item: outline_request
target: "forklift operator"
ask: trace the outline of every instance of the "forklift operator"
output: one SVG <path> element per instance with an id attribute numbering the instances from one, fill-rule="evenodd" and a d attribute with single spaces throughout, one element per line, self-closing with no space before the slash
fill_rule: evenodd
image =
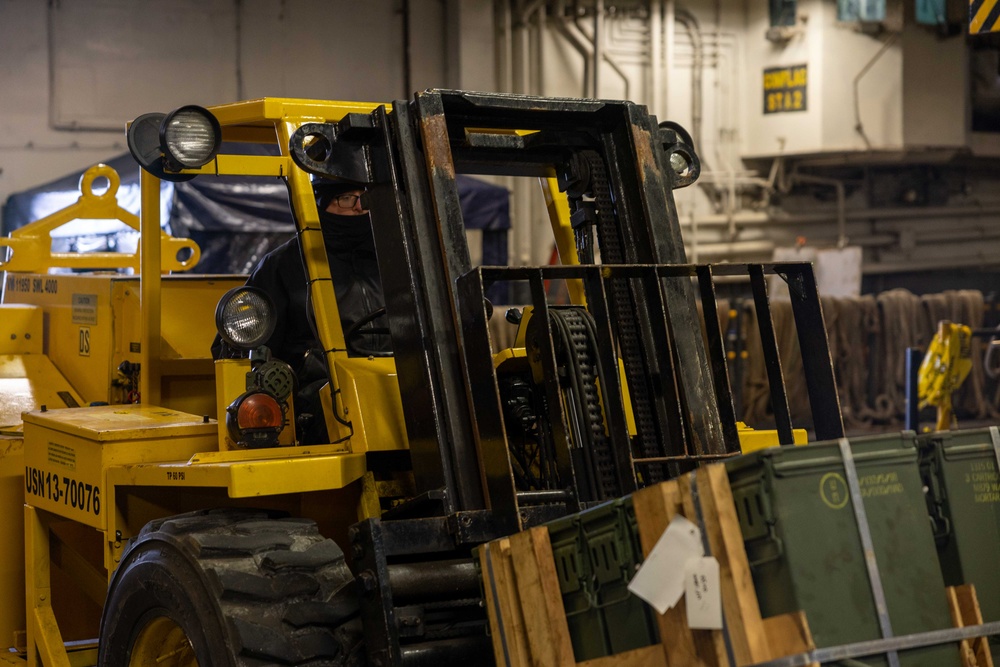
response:
<path id="1" fill-rule="evenodd" d="M 370 216 L 361 203 L 362 190 L 350 184 L 317 179 L 313 184 L 323 236 L 343 330 L 347 332 L 357 321 L 385 306 Z M 264 290 L 274 303 L 276 311 L 275 329 L 266 344 L 274 357 L 288 363 L 296 373 L 301 387 L 309 383 L 318 370 L 314 364 L 321 364 L 321 374 L 325 377 L 325 365 L 320 344 L 311 322 L 312 312 L 308 306 L 309 288 L 297 236 L 263 256 L 250 275 L 246 284 Z M 365 349 L 384 353 L 389 350 L 388 335 L 364 335 Z M 221 340 L 217 338 L 213 346 L 213 357 L 218 358 L 222 353 Z"/>

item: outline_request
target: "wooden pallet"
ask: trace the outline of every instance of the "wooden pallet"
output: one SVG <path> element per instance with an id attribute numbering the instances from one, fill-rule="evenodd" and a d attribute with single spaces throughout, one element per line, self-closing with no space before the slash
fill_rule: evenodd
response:
<path id="1" fill-rule="evenodd" d="M 627 652 L 580 662 L 575 660 L 547 527 L 538 527 L 486 544 L 479 554 L 496 664 L 505 667 L 732 667 L 722 630 L 695 630 L 688 627 L 684 605 L 679 604 L 658 617 L 661 643 Z M 803 611 L 762 619 L 726 470 L 720 463 L 698 469 L 695 482 L 688 476 L 636 491 L 633 499 L 643 553 L 646 557 L 675 515 L 679 514 L 700 525 L 708 540 L 711 553 L 719 562 L 722 603 L 728 641 L 736 667 L 742 667 L 811 651 L 815 646 Z M 967 586 L 948 590 L 956 627 L 982 623 L 974 590 Z M 963 667 L 994 667 L 985 638 L 963 641 Z M 697 484 L 701 518 L 699 522 L 691 484 Z"/>
<path id="2" fill-rule="evenodd" d="M 974 587 L 970 584 L 961 586 L 950 587 L 946 589 L 952 620 L 956 627 L 963 627 L 982 624 L 983 619 Z M 964 667 L 995 667 L 987 638 L 983 637 L 978 637 L 970 640 L 963 640 L 960 644 L 960 648 Z"/>

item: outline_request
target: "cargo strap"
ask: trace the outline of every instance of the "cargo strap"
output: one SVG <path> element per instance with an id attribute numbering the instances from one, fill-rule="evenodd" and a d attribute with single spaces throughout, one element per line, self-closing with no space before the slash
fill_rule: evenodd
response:
<path id="1" fill-rule="evenodd" d="M 925 632 L 878 640 L 873 640 L 817 649 L 807 652 L 751 665 L 747 667 L 805 667 L 814 663 L 826 664 L 837 661 L 924 647 L 995 635 L 1000 635 L 1000 621 L 979 625 Z"/>
<path id="2" fill-rule="evenodd" d="M 846 477 L 865 557 L 865 561 L 878 618 L 881 634 L 884 639 L 891 639 L 893 635 L 884 591 L 875 555 L 873 542 L 861 492 L 859 480 L 850 444 L 847 438 L 840 438 L 838 442 L 844 464 Z M 889 667 L 899 667 L 899 660 L 897 650 L 886 650 Z"/>
<path id="3" fill-rule="evenodd" d="M 1000 429 L 996 426 L 991 426 L 989 429 L 996 461 L 998 474 L 1000 474 Z"/>

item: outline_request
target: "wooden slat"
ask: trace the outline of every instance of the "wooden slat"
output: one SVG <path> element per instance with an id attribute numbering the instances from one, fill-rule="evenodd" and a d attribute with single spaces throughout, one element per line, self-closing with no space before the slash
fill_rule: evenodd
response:
<path id="1" fill-rule="evenodd" d="M 711 664 L 730 667 L 730 661 L 726 646 L 726 641 L 722 631 L 692 630 L 699 655 L 711 656 Z M 695 507 L 692 489 L 693 476 L 689 474 L 680 478 L 680 486 L 684 515 L 697 524 L 704 534 L 705 528 L 699 517 Z M 722 565 L 720 561 L 720 578 Z"/>
<path id="2" fill-rule="evenodd" d="M 667 651 L 667 658 L 671 667 L 729 667 L 729 660 L 726 654 L 726 645 L 720 630 L 692 630 L 687 623 L 687 611 L 683 598 L 675 607 L 659 618 L 660 624 L 660 637 Z M 684 477 L 638 491 L 633 496 L 636 520 L 639 525 L 639 535 L 642 540 L 643 556 L 647 555 L 675 516 L 679 514 L 694 523 L 698 523 L 691 497 L 691 484 L 688 477 Z M 660 508 L 652 515 L 660 522 L 648 529 L 652 543 L 647 547 L 639 514 L 650 507 L 656 497 L 657 489 L 660 496 Z M 639 494 L 649 494 L 640 499 Z"/>
<path id="3" fill-rule="evenodd" d="M 480 564 L 483 575 L 485 596 L 496 664 L 502 667 L 529 667 L 531 663 L 523 617 L 517 593 L 516 584 L 510 553 L 510 542 L 508 538 L 502 538 L 484 546 L 480 552 Z M 492 565 L 492 580 L 490 576 L 491 571 L 487 560 L 487 552 Z"/>
<path id="4" fill-rule="evenodd" d="M 737 667 L 766 661 L 771 658 L 768 637 L 761 615 L 726 470 L 722 464 L 713 464 L 699 469 L 696 473 L 703 520 L 703 529 L 707 534 L 713 556 L 719 561 L 724 615 Z"/>
<path id="5" fill-rule="evenodd" d="M 664 647 L 660 645 L 653 645 L 625 652 L 577 663 L 576 667 L 668 667 L 668 663 L 664 653 Z M 669 667 L 675 667 L 675 663 L 671 662 Z"/>
<path id="6" fill-rule="evenodd" d="M 961 609 L 953 587 L 947 587 L 946 591 L 952 623 L 956 627 L 963 627 L 964 625 L 962 609 Z M 978 667 L 978 662 L 970 640 L 961 640 L 959 644 L 960 656 L 963 667 Z"/>
<path id="7" fill-rule="evenodd" d="M 813 650 L 815 645 L 804 611 L 797 611 L 763 619 L 763 623 L 771 652 L 770 659 L 775 659 L 798 654 Z M 819 663 L 811 663 L 809 667 L 819 667 Z"/>
<path id="8" fill-rule="evenodd" d="M 547 667 L 575 667 L 576 663 L 558 582 L 548 530 L 544 527 L 536 527 L 510 537 L 510 550 L 513 568 L 516 575 L 516 585 L 533 665 L 543 665 Z"/>
<path id="9" fill-rule="evenodd" d="M 681 512 L 680 492 L 676 481 L 671 481 L 648 487 L 637 492 L 633 496 L 636 519 L 644 558 L 648 555 L 673 518 Z M 690 628 L 688 626 L 683 604 L 678 604 L 657 617 L 660 636 L 670 665 L 710 666 L 717 664 L 700 659 Z"/>
<path id="10" fill-rule="evenodd" d="M 946 592 L 953 623 L 957 627 L 962 627 L 982 624 L 983 620 L 974 585 L 963 585 L 954 587 L 947 587 Z M 978 637 L 961 641 L 960 648 L 964 667 L 993 667 L 994 663 L 987 638 L 983 637 Z"/>

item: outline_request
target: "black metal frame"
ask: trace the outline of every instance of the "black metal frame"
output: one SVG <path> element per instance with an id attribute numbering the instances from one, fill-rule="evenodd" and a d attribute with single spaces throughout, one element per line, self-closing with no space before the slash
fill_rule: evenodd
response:
<path id="1" fill-rule="evenodd" d="M 844 435 L 816 285 L 809 265 L 688 266 L 671 191 L 694 180 L 689 172 L 678 176 L 667 162 L 674 151 L 697 158 L 672 130 L 662 130 L 644 108 L 630 103 L 431 91 L 364 116 L 349 116 L 336 126 L 322 126 L 336 148 L 324 163 L 308 158 L 299 132 L 289 148 L 299 164 L 315 174 L 367 182 L 366 204 L 371 212 L 418 497 L 378 519 L 365 521 L 352 529 L 354 565 L 362 591 L 361 604 L 369 658 L 373 665 L 405 664 L 430 651 L 439 658 L 460 654 L 467 644 L 409 645 L 404 640 L 390 572 L 401 561 L 468 556 L 473 546 L 581 508 L 584 504 L 574 488 L 525 492 L 516 491 L 489 333 L 485 290 L 495 281 L 527 280 L 542 330 L 545 391 L 557 392 L 557 370 L 544 281 L 581 279 L 595 327 L 602 367 L 617 370 L 621 352 L 634 405 L 638 393 L 649 403 L 637 436 L 630 435 L 619 373 L 605 373 L 601 389 L 617 484 L 624 495 L 640 485 L 740 451 L 722 336 L 715 307 L 714 275 L 748 275 L 753 288 L 781 443 L 792 443 L 791 426 L 764 281 L 766 271 L 778 272 L 788 280 L 818 436 L 825 439 Z M 456 173 L 557 176 L 564 185 L 581 182 L 581 155 L 600 155 L 624 263 L 537 268 L 473 268 L 468 251 L 455 180 Z M 565 417 L 555 392 L 548 400 L 561 478 L 573 479 Z M 703 340 L 697 305 L 700 298 L 708 341 Z"/>

